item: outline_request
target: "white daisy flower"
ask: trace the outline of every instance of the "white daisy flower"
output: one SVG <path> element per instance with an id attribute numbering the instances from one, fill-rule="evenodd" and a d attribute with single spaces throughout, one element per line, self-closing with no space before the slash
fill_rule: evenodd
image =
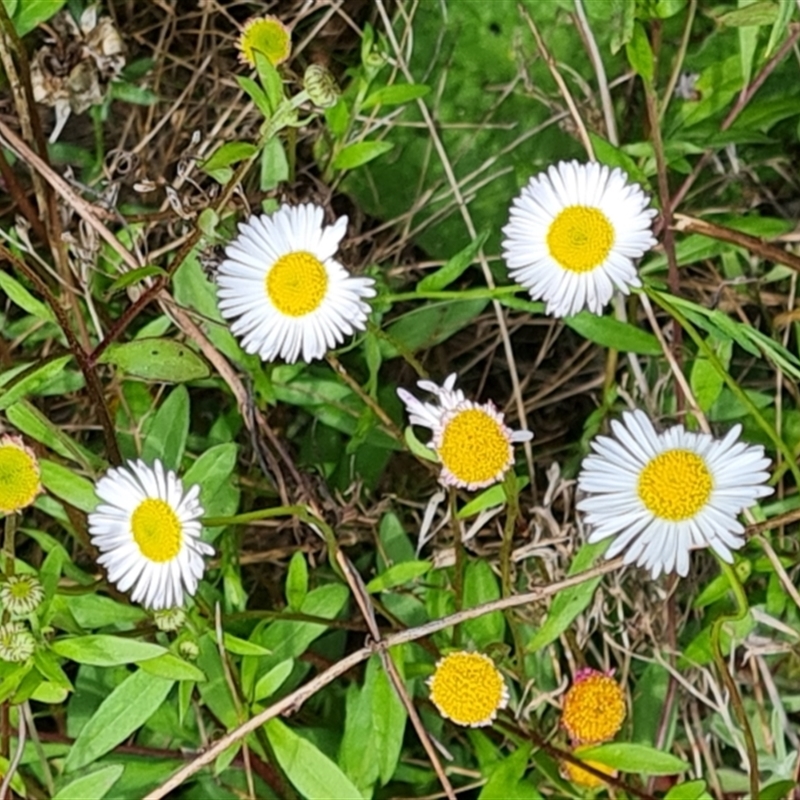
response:
<path id="1" fill-rule="evenodd" d="M 611 298 L 615 287 L 626 295 L 631 287 L 642 286 L 633 263 L 657 243 L 650 230 L 656 211 L 648 207 L 649 199 L 639 185 L 627 183 L 627 176 L 618 168 L 612 169 L 594 162 L 585 164 L 572 161 L 550 166 L 546 172 L 533 177 L 511 204 L 509 223 L 504 227 L 503 254 L 513 280 L 529 290 L 531 298 L 545 300 L 547 313 L 559 317 L 574 315 L 585 308 L 598 315 Z"/>
<path id="2" fill-rule="evenodd" d="M 480 404 L 467 400 L 462 391 L 454 389 L 456 374 L 450 374 L 441 387 L 430 381 L 422 380 L 416 385 L 437 396 L 438 404 L 422 402 L 401 387 L 397 390 L 410 415 L 410 422 L 430 429 L 434 435 L 430 443 L 442 465 L 440 480 L 444 485 L 451 485 L 474 490 L 501 481 L 506 472 L 514 466 L 513 443 L 526 442 L 533 438 L 531 431 L 511 431 L 503 422 L 504 416 L 491 402 Z"/>
<path id="3" fill-rule="evenodd" d="M 200 540 L 203 509 L 198 500 L 200 488 L 196 483 L 185 492 L 182 482 L 173 471 L 166 471 L 160 461 L 156 459 L 152 468 L 139 459 L 109 470 L 97 483 L 95 490 L 101 502 L 88 518 L 91 541 L 101 552 L 98 562 L 106 568 L 109 580 L 123 593 L 132 589 L 131 599 L 151 609 L 167 609 L 183 605 L 185 595 L 193 596 L 204 570 L 203 556 L 213 554 L 213 548 Z"/>
<path id="4" fill-rule="evenodd" d="M 609 559 L 624 551 L 625 564 L 635 563 L 651 571 L 653 577 L 675 571 L 683 577 L 688 573 L 690 549 L 710 547 L 725 561 L 732 562 L 731 550 L 744 545 L 744 528 L 737 518 L 739 513 L 774 491 L 763 483 L 770 477 L 766 470 L 770 463 L 761 446 L 752 446 L 738 441 L 742 426 L 735 425 L 721 441 L 708 434 L 688 432 L 680 424 L 658 434 L 645 413 L 638 411 L 624 413 L 622 421 L 613 421 L 611 425 L 615 438 L 600 435 L 592 443 L 593 452 L 584 460 L 577 488 L 588 495 L 577 504 L 592 530 L 588 540 L 592 544 L 611 536 L 617 537 L 605 554 Z"/>
<path id="5" fill-rule="evenodd" d="M 239 226 L 240 233 L 226 248 L 226 258 L 220 265 L 217 279 L 220 311 L 226 319 L 232 320 L 231 331 L 241 339 L 241 345 L 248 354 L 258 354 L 266 362 L 282 356 L 289 363 L 319 359 L 343 342 L 345 336 L 364 329 L 370 308 L 364 299 L 376 296 L 372 278 L 353 278 L 334 257 L 347 226 L 347 217 L 341 217 L 331 226 L 323 226 L 324 210 L 312 203 L 296 206 L 283 206 L 270 216 L 255 216 Z"/>

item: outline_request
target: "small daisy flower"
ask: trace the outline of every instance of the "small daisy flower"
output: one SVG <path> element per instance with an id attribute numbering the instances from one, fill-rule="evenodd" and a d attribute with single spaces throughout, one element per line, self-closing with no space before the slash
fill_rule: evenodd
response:
<path id="1" fill-rule="evenodd" d="M 4 435 L 0 437 L 0 513 L 10 514 L 21 510 L 32 504 L 41 490 L 39 465 L 34 452 L 24 444 L 20 436 Z"/>
<path id="2" fill-rule="evenodd" d="M 593 452 L 585 459 L 578 480 L 578 489 L 588 495 L 576 507 L 586 514 L 585 520 L 593 529 L 587 541 L 593 543 L 612 536 L 617 537 L 605 554 L 609 559 L 623 552 L 625 564 L 635 563 L 651 571 L 653 577 L 675 571 L 682 576 L 688 575 L 689 553 L 692 548 L 710 547 L 725 561 L 732 562 L 731 550 L 744 545 L 744 528 L 737 519 L 737 515 L 754 504 L 758 498 L 772 494 L 773 489 L 767 486 L 769 461 L 762 446 L 750 446 L 738 441 L 742 426 L 735 425 L 721 441 L 708 434 L 688 432 L 680 424 L 658 434 L 643 411 L 624 412 L 622 421 L 612 421 L 611 426 L 616 438 L 599 436 L 592 443 Z"/>
<path id="3" fill-rule="evenodd" d="M 489 657 L 480 653 L 459 651 L 451 653 L 438 661 L 434 674 L 427 681 L 431 699 L 441 715 L 460 725 L 477 727 L 489 725 L 495 719 L 497 711 L 506 707 L 508 702 L 508 692 L 501 673 Z"/>
<path id="4" fill-rule="evenodd" d="M 44 598 L 44 591 L 40 582 L 35 576 L 26 574 L 7 577 L 0 585 L 0 604 L 13 616 L 25 616 L 35 611 Z"/>
<path id="5" fill-rule="evenodd" d="M 431 381 L 423 380 L 416 385 L 438 397 L 438 404 L 422 402 L 403 388 L 397 390 L 409 413 L 410 423 L 428 428 L 434 433 L 430 445 L 435 451 L 442 465 L 440 483 L 474 490 L 501 481 L 506 472 L 514 466 L 513 443 L 527 442 L 534 437 L 530 431 L 513 431 L 503 424 L 504 416 L 491 402 L 480 404 L 467 400 L 461 390 L 454 390 L 456 375 L 451 373 L 441 387 Z"/>
<path id="6" fill-rule="evenodd" d="M 154 623 L 159 630 L 166 632 L 179 630 L 186 623 L 186 613 L 184 609 L 180 607 L 161 609 L 154 611 L 153 615 Z"/>
<path id="7" fill-rule="evenodd" d="M 613 738 L 619 730 L 626 716 L 626 708 L 625 697 L 622 689 L 611 676 L 593 669 L 583 669 L 576 674 L 572 685 L 564 697 L 561 723 L 573 741 L 581 743 L 597 743 L 607 741 Z"/>
<path id="8" fill-rule="evenodd" d="M 606 785 L 602 779 L 582 768 L 566 760 L 561 762 L 561 770 L 563 777 L 578 786 L 585 788 L 596 788 Z M 602 773 L 616 778 L 617 771 L 608 765 L 595 761 L 582 759 L 584 763 L 592 767 Z M 587 750 L 588 746 L 574 748 L 573 754 L 578 758 L 581 758 L 581 752 Z"/>
<path id="9" fill-rule="evenodd" d="M 333 257 L 347 228 L 347 217 L 341 217 L 331 226 L 323 226 L 324 210 L 310 203 L 297 206 L 283 206 L 270 216 L 256 216 L 239 226 L 240 234 L 226 247 L 226 258 L 219 267 L 218 278 L 220 311 L 226 319 L 232 320 L 231 329 L 247 353 L 258 353 L 265 362 L 281 357 L 291 364 L 301 358 L 306 362 L 320 358 L 340 344 L 345 336 L 364 329 L 370 308 L 364 299 L 376 296 L 372 278 L 353 277 Z"/>
<path id="10" fill-rule="evenodd" d="M 0 660 L 11 662 L 24 662 L 33 655 L 35 648 L 35 639 L 24 624 L 17 622 L 8 622 L 0 627 Z"/>
<path id="11" fill-rule="evenodd" d="M 260 52 L 274 67 L 288 60 L 291 50 L 291 37 L 289 29 L 276 17 L 271 15 L 252 18 L 245 23 L 238 41 L 239 57 L 240 61 L 255 68 L 256 62 L 255 52 Z"/>
<path id="12" fill-rule="evenodd" d="M 131 590 L 131 599 L 151 609 L 169 609 L 183 604 L 185 595 L 193 596 L 204 570 L 203 556 L 213 554 L 213 548 L 200 540 L 203 509 L 198 500 L 200 486 L 194 485 L 185 492 L 182 482 L 173 471 L 166 471 L 158 459 L 151 468 L 138 459 L 118 468 L 112 468 L 97 483 L 96 492 L 101 502 L 89 516 L 89 530 L 92 543 L 102 552 L 97 562 L 106 567 L 109 580 L 124 592 Z"/>
<path id="13" fill-rule="evenodd" d="M 599 314 L 611 298 L 615 287 L 626 295 L 631 287 L 641 286 L 633 261 L 657 244 L 650 228 L 656 210 L 648 208 L 649 200 L 639 185 L 628 183 L 624 172 L 596 163 L 582 164 L 572 161 L 550 166 L 546 172 L 533 177 L 511 204 L 509 223 L 504 227 L 503 254 L 513 280 L 529 290 L 532 298 L 545 300 L 547 313 L 559 317 L 574 315 L 583 309 Z"/>

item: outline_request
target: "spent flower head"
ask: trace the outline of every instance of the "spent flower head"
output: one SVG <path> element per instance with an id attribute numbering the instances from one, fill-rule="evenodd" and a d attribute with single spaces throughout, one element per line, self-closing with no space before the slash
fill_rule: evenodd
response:
<path id="1" fill-rule="evenodd" d="M 635 563 L 651 571 L 653 577 L 675 571 L 683 577 L 689 572 L 689 552 L 694 548 L 710 547 L 725 561 L 732 562 L 731 551 L 744 545 L 744 528 L 736 516 L 774 490 L 767 485 L 769 461 L 762 446 L 751 446 L 739 441 L 741 426 L 736 424 L 721 441 L 708 434 L 687 432 L 681 424 L 658 433 L 645 413 L 638 411 L 624 413 L 621 421 L 612 421 L 611 426 L 614 437 L 599 436 L 592 443 L 592 453 L 584 461 L 578 479 L 578 489 L 586 495 L 577 505 L 591 529 L 589 542 L 594 543 L 609 537 L 615 537 L 605 556 L 610 558 L 624 552 L 625 564 Z"/>
<path id="2" fill-rule="evenodd" d="M 35 576 L 27 574 L 20 574 L 7 577 L 0 584 L 0 604 L 13 616 L 25 616 L 35 611 L 44 598 L 44 591 L 41 583 Z"/>
<path id="3" fill-rule="evenodd" d="M 449 654 L 438 661 L 434 674 L 429 678 L 430 698 L 441 715 L 460 725 L 476 727 L 489 725 L 495 719 L 497 711 L 506 707 L 508 700 L 508 692 L 501 673 L 489 657 L 478 652 L 457 651 Z"/>
<path id="4" fill-rule="evenodd" d="M 34 452 L 26 446 L 20 437 L 7 434 L 0 436 L 0 513 L 7 514 L 17 512 L 31 505 L 41 490 L 39 463 Z"/>
<path id="5" fill-rule="evenodd" d="M 256 52 L 262 53 L 273 66 L 277 66 L 287 60 L 291 52 L 291 35 L 289 30 L 277 17 L 270 15 L 252 18 L 245 23 L 238 41 L 239 55 L 240 61 L 256 67 Z"/>
<path id="6" fill-rule="evenodd" d="M 456 374 L 450 374 L 441 387 L 431 381 L 423 380 L 416 385 L 437 397 L 438 403 L 422 402 L 402 387 L 397 390 L 409 413 L 410 422 L 430 429 L 434 433 L 430 445 L 436 453 L 442 465 L 440 480 L 441 484 L 462 487 L 472 490 L 488 486 L 501 480 L 514 464 L 513 444 L 529 441 L 534 435 L 529 431 L 513 431 L 504 424 L 504 415 L 490 402 L 479 404 L 466 399 L 462 391 L 454 389 Z"/>

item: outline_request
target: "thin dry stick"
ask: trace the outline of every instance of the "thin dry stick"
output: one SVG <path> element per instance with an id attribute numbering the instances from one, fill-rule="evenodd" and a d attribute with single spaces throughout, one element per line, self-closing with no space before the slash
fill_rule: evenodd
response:
<path id="1" fill-rule="evenodd" d="M 589 134 L 578 111 L 577 107 L 570 91 L 558 69 L 555 60 L 550 53 L 538 29 L 524 6 L 518 5 L 519 12 L 526 21 L 536 41 L 537 46 L 557 85 L 560 92 L 564 98 L 577 129 L 583 145 L 590 159 L 594 161 L 595 157 Z"/>
<path id="2" fill-rule="evenodd" d="M 416 103 L 427 125 L 432 140 L 470 236 L 473 240 L 477 238 L 477 233 L 469 211 L 436 126 L 424 101 L 420 99 Z M 497 300 L 491 300 L 502 341 L 514 392 L 516 409 L 522 428 L 528 429 L 527 414 L 522 396 L 517 366 L 502 306 Z M 409 83 L 414 83 L 414 78 L 400 54 L 400 47 L 384 5 L 383 0 L 375 0 L 378 10 L 384 24 L 385 32 L 398 56 L 398 65 Z M 480 248 L 477 254 L 486 283 L 491 289 L 496 287 L 484 250 Z M 529 441 L 523 444 L 532 488 L 535 484 L 534 479 L 532 448 Z"/>
<path id="3" fill-rule="evenodd" d="M 422 722 L 388 651 L 380 650 L 379 655 L 384 670 L 391 681 L 394 689 L 404 706 L 433 767 L 445 794 L 451 800 L 456 800 L 456 795 L 442 766 L 438 755 Z M 336 559 L 361 610 L 371 636 L 376 643 L 381 641 L 382 636 L 376 620 L 371 600 L 360 576 L 351 563 L 337 546 Z"/>
<path id="4" fill-rule="evenodd" d="M 574 0 L 578 27 L 582 34 L 597 78 L 607 135 L 610 143 L 616 147 L 619 145 L 618 135 L 613 106 L 603 62 L 594 36 L 586 15 L 582 0 Z"/>
<path id="5" fill-rule="evenodd" d="M 662 349 L 663 353 L 669 364 L 671 370 L 676 381 L 680 386 L 696 417 L 702 430 L 707 433 L 711 432 L 707 419 L 699 406 L 688 382 L 663 335 L 654 313 L 648 297 L 645 293 L 640 293 L 639 298 L 649 321 Z"/>
<path id="6" fill-rule="evenodd" d="M 295 712 L 311 697 L 327 685 L 370 657 L 373 653 L 430 636 L 442 630 L 495 611 L 501 611 L 540 601 L 568 588 L 613 572 L 623 565 L 623 557 L 617 557 L 561 581 L 540 587 L 530 592 L 494 601 L 455 613 L 446 617 L 429 622 L 417 627 L 388 635 L 379 642 L 373 642 L 355 651 L 338 662 L 219 740 L 215 744 L 177 772 L 161 786 L 149 793 L 144 800 L 160 800 L 205 766 L 213 762 L 220 753 L 276 716 Z"/>
<path id="7" fill-rule="evenodd" d="M 0 120 L 0 140 L 22 160 L 28 163 L 62 198 L 71 208 L 93 228 L 104 241 L 112 247 L 130 269 L 136 269 L 142 266 L 136 259 L 108 229 L 99 220 L 92 205 L 73 190 L 65 180 L 59 175 L 4 123 Z"/>
<path id="8" fill-rule="evenodd" d="M 21 761 L 25 745 L 26 735 L 26 717 L 20 708 L 17 736 L 17 746 L 13 757 L 10 761 L 0 788 L 0 800 L 6 800 L 7 795 L 14 775 Z"/>
<path id="9" fill-rule="evenodd" d="M 788 252 L 780 247 L 768 243 L 761 239 L 727 227 L 682 214 L 675 214 L 673 229 L 677 231 L 697 234 L 743 247 L 753 254 L 764 260 L 784 265 L 800 273 L 800 257 Z"/>

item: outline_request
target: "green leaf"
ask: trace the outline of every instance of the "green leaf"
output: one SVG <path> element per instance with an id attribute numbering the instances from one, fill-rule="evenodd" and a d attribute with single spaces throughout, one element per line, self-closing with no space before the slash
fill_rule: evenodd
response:
<path id="1" fill-rule="evenodd" d="M 596 589 L 602 579 L 601 575 L 559 592 L 553 600 L 546 620 L 528 644 L 527 648 L 528 652 L 536 652 L 557 639 L 572 623 L 577 616 L 588 607 Z M 609 547 L 610 539 L 592 545 L 584 544 L 580 549 L 570 565 L 568 575 L 574 575 L 592 566 L 593 562 Z"/>
<path id="2" fill-rule="evenodd" d="M 11 18 L 17 33 L 20 37 L 24 36 L 43 22 L 45 22 L 58 13 L 65 4 L 67 0 L 22 0 L 17 5 L 16 14 Z"/>
<path id="3" fill-rule="evenodd" d="M 525 743 L 513 752 L 491 767 L 488 778 L 477 800 L 541 800 L 541 795 L 531 782 L 523 780 L 531 754 L 532 747 L 529 743 Z"/>
<path id="4" fill-rule="evenodd" d="M 258 680 L 256 684 L 252 700 L 258 702 L 272 696 L 281 686 L 291 673 L 294 665 L 294 659 L 288 659 L 277 664 Z"/>
<path id="5" fill-rule="evenodd" d="M 21 284 L 11 275 L 0 269 L 0 287 L 6 294 L 11 301 L 28 313 L 45 322 L 56 323 L 55 315 L 48 306 L 37 299 Z"/>
<path id="6" fill-rule="evenodd" d="M 170 339 L 141 339 L 122 344 L 112 344 L 101 356 L 98 362 L 112 364 L 126 374 L 149 380 L 171 383 L 178 383 L 205 378 L 211 373 L 205 361 L 185 345 Z"/>
<path id="7" fill-rule="evenodd" d="M 78 663 L 106 667 L 134 663 L 158 657 L 168 652 L 164 647 L 156 644 L 114 636 L 101 634 L 75 637 L 55 640 L 51 644 L 51 650 L 58 655 Z"/>
<path id="8" fill-rule="evenodd" d="M 288 778 L 297 790 L 308 800 L 353 800 L 362 796 L 340 768 L 309 741 L 300 736 L 278 719 L 272 719 L 264 727 L 276 759 Z"/>
<path id="9" fill-rule="evenodd" d="M 6 417 L 13 426 L 27 436 L 43 444 L 48 448 L 64 458 L 78 463 L 88 470 L 104 467 L 104 462 L 94 454 L 76 442 L 56 425 L 35 406 L 25 399 L 9 407 L 6 411 Z"/>
<path id="10" fill-rule="evenodd" d="M 261 83 L 264 88 L 271 111 L 266 117 L 270 117 L 279 107 L 285 98 L 282 78 L 277 70 L 268 59 L 260 51 L 255 51 L 254 54 L 256 63 L 256 67 Z"/>
<path id="11" fill-rule="evenodd" d="M 407 561 L 390 566 L 386 571 L 369 581 L 366 586 L 366 590 L 370 593 L 381 592 L 408 583 L 425 574 L 431 569 L 432 565 L 429 561 Z"/>
<path id="12" fill-rule="evenodd" d="M 136 105 L 147 106 L 153 105 L 158 102 L 159 96 L 149 88 L 141 86 L 122 80 L 114 80 L 109 87 L 109 95 L 110 99 Z"/>
<path id="13" fill-rule="evenodd" d="M 52 800 L 102 800 L 121 776 L 125 768 L 123 764 L 111 764 L 74 780 L 62 788 L 54 795 Z"/>
<path id="14" fill-rule="evenodd" d="M 244 160 L 253 156 L 259 150 L 256 146 L 250 143 L 239 141 L 225 143 L 218 147 L 210 157 L 199 164 L 200 168 L 209 173 L 215 170 L 226 167 Z"/>
<path id="15" fill-rule="evenodd" d="M 477 253 L 488 237 L 490 231 L 484 231 L 466 247 L 450 259 L 437 271 L 424 277 L 416 286 L 416 291 L 420 292 L 427 291 L 439 291 L 445 288 L 462 275 L 474 260 Z"/>
<path id="16" fill-rule="evenodd" d="M 796 780 L 787 779 L 776 781 L 762 788 L 759 793 L 759 800 L 784 800 L 791 797 L 793 791 L 797 789 L 797 784 Z"/>
<path id="17" fill-rule="evenodd" d="M 235 636 L 224 631 L 223 636 L 223 645 L 227 651 L 237 655 L 248 656 L 267 656 L 271 654 L 270 650 L 255 643 Z"/>
<path id="18" fill-rule="evenodd" d="M 290 561 L 287 573 L 286 584 L 286 597 L 288 606 L 292 609 L 299 610 L 302 606 L 308 591 L 308 564 L 302 551 L 297 551 L 293 555 Z"/>
<path id="19" fill-rule="evenodd" d="M 190 416 L 190 402 L 188 392 L 184 386 L 178 386 L 169 395 L 155 414 L 142 447 L 142 459 L 151 464 L 156 457 L 161 460 L 166 468 L 178 470 L 182 459 L 188 435 Z"/>
<path id="20" fill-rule="evenodd" d="M 371 93 L 364 101 L 361 106 L 362 110 L 366 110 L 375 106 L 384 105 L 399 105 L 425 96 L 430 93 L 430 87 L 423 84 L 396 84 L 382 87 Z"/>
<path id="21" fill-rule="evenodd" d="M 654 64 L 653 53 L 646 33 L 641 23 L 635 22 L 631 39 L 625 46 L 627 58 L 632 68 L 647 84 L 652 83 L 654 74 Z"/>
<path id="22" fill-rule="evenodd" d="M 497 484 L 480 492 L 477 496 L 462 507 L 457 514 L 457 519 L 466 519 L 479 513 L 484 510 L 505 504 L 506 500 L 506 496 L 504 488 L 502 484 Z M 529 484 L 529 478 L 517 476 L 517 486 L 519 492 Z"/>
<path id="23" fill-rule="evenodd" d="M 283 142 L 279 137 L 275 136 L 268 140 L 262 151 L 261 157 L 260 188 L 262 192 L 270 191 L 289 179 L 291 171 Z"/>
<path id="24" fill-rule="evenodd" d="M 108 294 L 110 295 L 121 289 L 138 283 L 149 277 L 160 276 L 166 276 L 169 274 L 163 269 L 154 265 L 146 265 L 146 266 L 135 269 L 125 273 L 113 282 L 108 290 Z"/>
<path id="25" fill-rule="evenodd" d="M 394 143 L 383 141 L 364 141 L 351 144 L 342 149 L 334 159 L 332 165 L 335 169 L 344 170 L 354 169 L 367 163 L 393 149 Z"/>
<path id="26" fill-rule="evenodd" d="M 500 598 L 500 588 L 498 580 L 487 561 L 482 559 L 468 562 L 464 576 L 463 608 L 471 608 Z M 480 650 L 485 650 L 489 645 L 504 641 L 505 633 L 505 618 L 501 612 L 495 611 L 463 623 L 463 629 L 466 641 L 471 642 Z"/>
<path id="27" fill-rule="evenodd" d="M 657 339 L 654 335 L 640 329 L 629 323 L 620 321 L 612 317 L 600 317 L 583 310 L 579 314 L 564 319 L 565 324 L 585 338 L 603 346 L 614 348 L 622 352 L 627 352 L 645 355 L 660 355 L 662 351 Z"/>
<path id="28" fill-rule="evenodd" d="M 686 761 L 671 754 L 644 745 L 619 742 L 614 742 L 581 749 L 580 755 L 582 760 L 594 760 L 624 772 L 652 775 L 669 775 L 678 774 L 692 768 Z"/>
<path id="29" fill-rule="evenodd" d="M 168 652 L 158 657 L 138 662 L 138 666 L 144 671 L 157 677 L 175 681 L 189 681 L 200 683 L 206 681 L 206 676 L 197 666 L 184 660 L 174 653 Z"/>
<path id="30" fill-rule="evenodd" d="M 381 352 L 385 359 L 394 358 L 404 351 L 412 352 L 434 346 L 451 337 L 454 333 L 470 324 L 488 306 L 489 300 L 471 300 L 432 302 L 414 309 L 395 321 L 382 333 Z"/>
<path id="31" fill-rule="evenodd" d="M 79 475 L 73 470 L 43 458 L 39 463 L 41 472 L 41 481 L 44 487 L 55 496 L 86 513 L 93 512 L 99 501 L 94 490 L 94 484 Z"/>
<path id="32" fill-rule="evenodd" d="M 786 34 L 788 30 L 788 24 L 793 14 L 795 7 L 792 3 L 782 2 L 778 2 L 779 13 L 773 25 L 768 43 L 763 56 L 765 60 L 771 56 L 778 43 Z"/>
<path id="33" fill-rule="evenodd" d="M 712 800 L 711 796 L 706 789 L 706 782 L 702 779 L 675 784 L 667 793 L 664 797 L 664 800 Z"/>
<path id="34" fill-rule="evenodd" d="M 21 400 L 28 395 L 35 393 L 64 372 L 64 368 L 72 359 L 72 354 L 58 357 L 48 361 L 41 365 L 30 368 L 14 368 L 13 378 L 8 377 L 9 371 L 0 376 L 0 410 L 4 410 L 13 404 Z M 13 384 L 7 389 L 3 387 L 7 382 Z M 24 377 L 18 377 L 21 373 Z"/>
<path id="35" fill-rule="evenodd" d="M 367 663 L 363 688 L 354 684 L 348 687 L 344 731 L 341 742 L 338 761 L 343 770 L 361 791 L 364 796 L 373 796 L 372 787 L 378 779 L 384 786 L 395 772 L 401 751 L 407 716 L 406 712 L 383 668 L 379 656 L 373 655 Z M 403 648 L 396 648 L 392 654 L 399 670 L 402 663 Z"/>
<path id="36" fill-rule="evenodd" d="M 232 442 L 213 446 L 204 451 L 200 456 L 184 474 L 183 481 L 185 488 L 197 483 L 201 487 L 200 500 L 207 513 L 212 501 L 225 486 L 229 484 L 231 477 L 234 473 L 238 455 L 238 446 Z"/>
<path id="37" fill-rule="evenodd" d="M 691 370 L 690 377 L 690 386 L 700 408 L 704 413 L 709 411 L 719 397 L 724 384 L 724 380 L 721 374 L 703 353 L 698 353 Z M 719 359 L 723 365 L 727 369 L 731 359 L 733 342 L 729 339 L 722 339 L 709 335 L 706 342 Z"/>
<path id="38" fill-rule="evenodd" d="M 774 24 L 778 17 L 779 13 L 778 5 L 772 0 L 763 0 L 763 2 L 758 2 L 726 13 L 718 18 L 718 22 L 721 26 L 736 27 L 761 26 Z"/>
<path id="39" fill-rule="evenodd" d="M 68 755 L 64 765 L 65 772 L 74 771 L 94 761 L 120 744 L 145 723 L 164 702 L 175 681 L 161 679 L 139 669 L 116 687 L 82 728 Z"/>
<path id="40" fill-rule="evenodd" d="M 255 81 L 248 77 L 244 76 L 236 76 L 236 79 L 242 89 L 253 101 L 266 120 L 272 115 L 272 108 L 266 93 Z"/>

